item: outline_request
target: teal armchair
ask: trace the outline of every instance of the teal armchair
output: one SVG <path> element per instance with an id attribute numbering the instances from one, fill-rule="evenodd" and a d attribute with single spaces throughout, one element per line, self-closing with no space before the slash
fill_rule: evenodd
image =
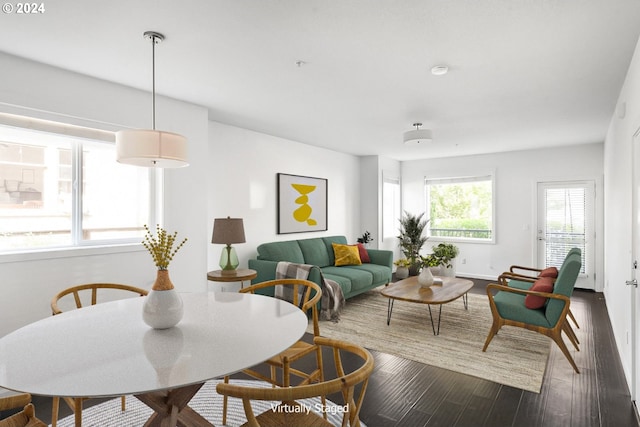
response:
<path id="1" fill-rule="evenodd" d="M 513 287 L 520 289 L 528 290 L 531 286 L 540 276 L 544 270 L 542 269 L 517 265 L 511 265 L 509 272 L 503 273 L 503 277 L 508 280 L 508 286 Z M 575 254 L 581 257 L 582 253 L 581 249 L 575 247 L 570 249 L 567 254 L 560 269 L 562 269 L 568 260 L 570 255 Z M 568 314 L 568 316 L 578 329 L 579 325 L 570 308 Z"/>
<path id="2" fill-rule="evenodd" d="M 569 254 L 563 265 L 558 272 L 558 276 L 554 283 L 552 292 L 541 292 L 510 286 L 507 277 L 501 276 L 499 280 L 501 284 L 488 284 L 487 290 L 493 321 L 482 351 L 486 351 L 492 339 L 504 325 L 519 327 L 540 333 L 551 338 L 558 346 L 576 372 L 580 372 L 561 335 L 563 330 L 577 350 L 579 350 L 577 340 L 567 320 L 570 306 L 570 300 L 581 266 L 581 254 L 573 252 Z M 528 295 L 546 298 L 547 300 L 541 308 L 534 309 L 528 308 L 525 304 L 525 297 Z"/>

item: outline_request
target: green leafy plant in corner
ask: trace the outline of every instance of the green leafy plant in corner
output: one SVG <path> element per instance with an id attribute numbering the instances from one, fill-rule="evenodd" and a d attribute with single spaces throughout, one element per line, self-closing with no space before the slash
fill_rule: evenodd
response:
<path id="1" fill-rule="evenodd" d="M 432 247 L 433 251 L 432 255 L 438 263 L 435 265 L 440 265 L 446 268 L 452 267 L 451 261 L 456 258 L 459 253 L 458 249 L 455 245 L 446 243 L 441 243 L 436 246 Z"/>
<path id="2" fill-rule="evenodd" d="M 415 266 L 419 268 L 421 260 L 419 252 L 422 247 L 426 242 L 428 237 L 424 236 L 423 233 L 429 220 L 423 218 L 424 212 L 418 215 L 411 214 L 405 211 L 403 216 L 400 220 L 400 234 L 397 238 L 399 239 L 399 245 L 404 256 L 409 260 L 412 267 Z"/>

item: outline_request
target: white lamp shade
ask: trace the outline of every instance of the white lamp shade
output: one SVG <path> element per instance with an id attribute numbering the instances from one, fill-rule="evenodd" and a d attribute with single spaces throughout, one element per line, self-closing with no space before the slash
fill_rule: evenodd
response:
<path id="1" fill-rule="evenodd" d="M 431 130 L 427 129 L 419 129 L 415 130 L 411 130 L 404 133 L 404 144 L 409 145 L 416 145 L 432 141 L 432 134 Z"/>
<path id="2" fill-rule="evenodd" d="M 181 135 L 169 132 L 152 130 L 121 130 L 116 133 L 116 143 L 117 161 L 121 163 L 147 167 L 170 168 L 175 168 L 188 166 L 187 155 L 187 143 L 186 138 Z"/>

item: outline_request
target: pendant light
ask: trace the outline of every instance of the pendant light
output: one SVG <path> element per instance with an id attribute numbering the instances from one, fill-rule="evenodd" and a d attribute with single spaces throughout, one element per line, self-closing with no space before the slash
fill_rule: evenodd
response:
<path id="1" fill-rule="evenodd" d="M 420 126 L 422 126 L 422 123 L 414 123 L 413 126 L 417 129 L 405 132 L 403 140 L 405 145 L 417 145 L 428 142 L 432 142 L 432 134 L 431 130 L 427 129 L 420 129 Z"/>
<path id="2" fill-rule="evenodd" d="M 170 132 L 156 130 L 155 115 L 155 46 L 165 39 L 163 35 L 153 31 L 144 32 L 144 38 L 151 40 L 152 50 L 152 129 L 141 129 L 121 130 L 116 133 L 116 142 L 117 162 L 146 167 L 175 168 L 187 166 L 187 142 L 184 136 Z"/>

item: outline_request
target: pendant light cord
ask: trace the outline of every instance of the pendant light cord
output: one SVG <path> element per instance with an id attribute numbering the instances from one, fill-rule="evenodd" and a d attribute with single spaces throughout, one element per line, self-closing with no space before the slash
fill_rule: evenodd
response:
<path id="1" fill-rule="evenodd" d="M 156 131 L 156 114 L 155 107 L 156 103 L 155 84 L 155 55 L 156 37 L 152 35 L 151 39 L 152 47 L 152 129 Z"/>

